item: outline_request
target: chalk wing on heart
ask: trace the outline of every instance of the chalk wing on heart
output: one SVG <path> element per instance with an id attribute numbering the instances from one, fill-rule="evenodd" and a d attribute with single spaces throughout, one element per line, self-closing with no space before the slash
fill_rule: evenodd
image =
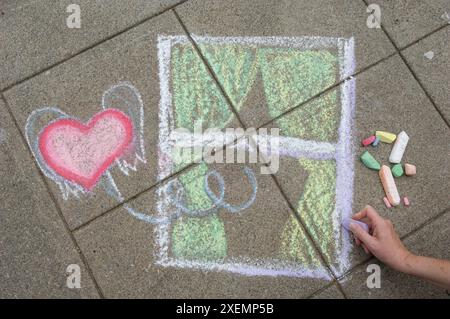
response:
<path id="1" fill-rule="evenodd" d="M 113 86 L 104 93 L 102 99 L 102 105 L 103 109 L 114 108 L 120 110 L 130 117 L 133 123 L 133 140 L 134 152 L 129 153 L 116 160 L 117 165 L 125 175 L 129 175 L 129 169 L 136 171 L 138 162 L 146 163 L 145 149 L 144 144 L 144 117 L 143 102 L 140 93 L 133 85 L 128 82 L 122 82 Z"/>
<path id="2" fill-rule="evenodd" d="M 71 117 L 57 108 L 53 107 L 46 107 L 33 111 L 28 118 L 25 127 L 25 133 L 28 144 L 36 160 L 38 165 L 45 176 L 53 180 L 59 187 L 64 199 L 68 198 L 70 193 L 76 197 L 79 197 L 79 193 L 86 194 L 86 190 L 80 185 L 64 178 L 55 172 L 46 162 L 43 157 L 39 147 L 39 137 L 44 128 L 53 122 L 63 119 L 70 119 Z"/>

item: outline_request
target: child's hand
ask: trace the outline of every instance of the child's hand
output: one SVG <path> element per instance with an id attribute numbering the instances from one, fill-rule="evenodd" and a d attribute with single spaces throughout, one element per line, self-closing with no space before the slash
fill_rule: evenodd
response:
<path id="1" fill-rule="evenodd" d="M 370 234 L 363 230 L 360 226 L 355 223 L 350 223 L 350 228 L 355 237 L 357 245 L 362 245 L 366 253 L 371 253 L 384 263 L 393 268 L 400 271 L 403 271 L 406 265 L 406 259 L 412 255 L 405 247 L 395 231 L 391 221 L 383 218 L 376 212 L 374 208 L 368 205 L 361 211 L 353 216 L 352 218 L 356 220 L 360 220 L 368 224 L 370 228 Z"/>

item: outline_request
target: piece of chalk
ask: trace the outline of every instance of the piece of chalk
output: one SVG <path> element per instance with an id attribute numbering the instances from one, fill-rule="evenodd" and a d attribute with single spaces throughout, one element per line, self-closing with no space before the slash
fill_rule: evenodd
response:
<path id="1" fill-rule="evenodd" d="M 378 170 L 382 167 L 381 166 L 379 162 L 367 151 L 365 151 L 360 157 L 361 160 L 365 166 L 371 169 Z"/>
<path id="2" fill-rule="evenodd" d="M 405 173 L 407 176 L 411 176 L 416 174 L 416 166 L 411 164 L 406 163 L 405 166 Z"/>
<path id="3" fill-rule="evenodd" d="M 405 196 L 403 199 L 404 203 L 405 206 L 409 206 L 410 205 L 410 201 L 409 201 L 408 197 Z"/>
<path id="4" fill-rule="evenodd" d="M 391 169 L 393 176 L 397 177 L 401 177 L 404 173 L 403 168 L 401 164 L 395 164 Z"/>
<path id="5" fill-rule="evenodd" d="M 388 199 L 386 198 L 388 197 L 383 197 L 383 202 L 384 200 L 385 205 L 387 208 L 391 208 L 392 207 Z"/>
<path id="6" fill-rule="evenodd" d="M 375 141 L 376 137 L 373 135 L 363 140 L 362 141 L 362 145 L 366 147 L 370 145 Z"/>
<path id="7" fill-rule="evenodd" d="M 392 163 L 400 163 L 404 153 L 409 140 L 409 136 L 405 133 L 407 132 L 401 131 L 398 135 L 389 157 L 389 161 Z"/>
<path id="8" fill-rule="evenodd" d="M 378 137 L 377 136 L 372 144 L 373 147 L 379 146 L 378 145 L 380 141 L 380 138 Z"/>
<path id="9" fill-rule="evenodd" d="M 400 204 L 400 197 L 394 180 L 393 176 L 389 167 L 385 165 L 383 165 L 380 170 L 379 173 L 380 178 L 387 197 L 392 206 L 396 206 Z"/>
<path id="10" fill-rule="evenodd" d="M 344 218 L 342 222 L 342 226 L 347 230 L 350 231 L 350 224 L 353 223 L 357 224 L 363 228 L 366 232 L 369 232 L 369 227 L 366 223 L 352 219 L 353 218 Z"/>
<path id="11" fill-rule="evenodd" d="M 380 141 L 386 143 L 391 143 L 396 140 L 396 136 L 395 134 L 383 131 L 376 131 L 375 135 L 377 136 L 375 137 L 379 137 Z"/>

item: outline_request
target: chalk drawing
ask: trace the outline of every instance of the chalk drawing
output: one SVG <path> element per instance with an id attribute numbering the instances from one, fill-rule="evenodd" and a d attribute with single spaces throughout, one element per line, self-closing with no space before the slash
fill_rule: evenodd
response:
<path id="1" fill-rule="evenodd" d="M 295 159 L 308 176 L 296 208 L 326 257 L 341 272 L 349 267 L 350 236 L 341 230 L 341 220 L 352 215 L 353 183 L 353 146 L 352 139 L 355 81 L 350 75 L 355 72 L 354 39 L 314 37 L 214 37 L 193 35 L 235 108 L 242 111 L 246 106 L 247 98 L 258 76 L 262 79 L 267 114 L 273 118 L 320 92 L 339 80 L 346 80 L 340 87 L 302 106 L 298 110 L 276 120 L 284 135 L 255 140 L 263 152 L 268 152 L 275 139 L 280 147 L 280 156 Z M 232 272 L 250 276 L 286 276 L 330 279 L 328 271 L 323 266 L 299 223 L 292 216 L 279 230 L 279 241 L 272 244 L 277 248 L 276 256 L 268 257 L 231 255 L 229 239 L 221 212 L 226 212 L 234 218 L 244 216 L 256 200 L 258 189 L 257 177 L 248 166 L 243 171 L 249 190 L 247 199 L 238 205 L 225 202 L 226 189 L 223 176 L 203 162 L 159 187 L 157 191 L 157 212 L 139 212 L 127 204 L 122 205 L 128 213 L 138 219 L 155 226 L 156 262 L 160 266 Z M 137 169 L 139 163 L 146 163 L 144 143 L 144 112 L 142 98 L 136 88 L 125 81 L 112 87 L 103 94 L 101 111 L 85 122 L 73 117 L 54 107 L 45 107 L 31 113 L 25 127 L 27 142 L 42 172 L 57 184 L 65 201 L 72 195 L 76 198 L 94 191 L 99 184 L 107 194 L 120 202 L 125 201 L 109 169 L 115 164 L 125 176 Z M 161 98 L 159 104 L 158 178 L 162 180 L 193 161 L 182 154 L 182 147 L 202 147 L 205 142 L 188 133 L 200 124 L 205 128 L 223 128 L 232 123 L 234 114 L 186 36 L 158 36 L 158 55 Z M 239 142 L 234 146 L 252 152 L 253 148 Z M 172 134 L 177 128 L 185 128 L 189 132 L 181 134 Z M 210 185 L 212 179 L 218 187 L 215 193 Z M 212 143 L 221 133 L 216 132 L 211 137 Z M 172 142 L 180 138 L 183 146 Z"/>
<path id="2" fill-rule="evenodd" d="M 262 150 L 266 149 L 272 138 L 277 138 L 280 146 L 280 156 L 298 159 L 299 165 L 308 175 L 297 209 L 328 260 L 336 265 L 338 272 L 347 269 L 349 265 L 350 238 L 340 227 L 341 219 L 352 215 L 353 183 L 353 148 L 352 139 L 355 81 L 351 76 L 355 71 L 354 38 L 300 37 L 215 37 L 192 35 L 236 110 L 246 108 L 247 97 L 259 75 L 262 80 L 268 115 L 273 118 L 324 90 L 340 80 L 346 80 L 340 87 L 276 121 L 283 135 L 256 141 Z M 321 263 L 295 218 L 289 219 L 280 234 L 278 257 L 262 258 L 230 255 L 228 240 L 223 221 L 218 214 L 209 214 L 204 217 L 186 215 L 170 224 L 162 224 L 155 226 L 157 263 L 161 266 L 234 272 L 245 275 L 309 277 L 329 279 L 329 275 Z M 189 163 L 178 145 L 195 148 L 205 146 L 192 133 L 174 134 L 177 128 L 187 128 L 192 131 L 200 123 L 206 128 L 225 128 L 233 119 L 233 115 L 225 100 L 186 36 L 170 36 L 160 35 L 158 39 L 158 52 L 160 89 L 159 140 L 158 155 L 159 178 L 164 178 Z M 184 191 L 183 200 L 174 201 L 185 203 L 183 208 L 171 204 L 178 195 L 170 184 L 158 189 L 158 216 L 169 216 L 178 211 L 211 212 L 223 198 L 223 193 L 215 194 L 208 193 L 207 176 L 215 176 L 203 163 L 177 178 Z M 220 133 L 214 133 L 210 141 L 221 138 Z M 235 147 L 246 147 L 238 142 Z"/>
<path id="3" fill-rule="evenodd" d="M 116 188 L 115 184 L 108 170 L 115 163 L 124 174 L 128 175 L 130 169 L 135 171 L 138 161 L 146 163 L 143 139 L 143 104 L 140 94 L 134 86 L 126 81 L 112 87 L 104 93 L 102 100 L 102 111 L 96 114 L 85 124 L 80 120 L 72 117 L 55 107 L 45 107 L 34 111 L 29 115 L 25 127 L 25 133 L 28 144 L 42 172 L 59 186 L 63 199 L 67 200 L 71 194 L 79 199 L 80 194 L 85 194 L 91 191 L 99 182 L 105 189 Z M 116 196 L 117 200 L 123 200 L 117 189 Z M 102 180 L 102 176 L 110 177 Z"/>
<path id="4" fill-rule="evenodd" d="M 87 193 L 92 191 L 97 184 L 101 184 L 106 193 L 119 202 L 123 203 L 124 199 L 111 174 L 109 168 L 114 164 L 119 167 L 123 174 L 129 175 L 129 170 L 136 171 L 138 162 L 146 163 L 144 143 L 144 121 L 143 104 L 140 94 L 131 84 L 125 82 L 113 86 L 105 92 L 102 98 L 102 111 L 96 114 L 85 124 L 56 108 L 47 107 L 32 112 L 27 121 L 25 128 L 28 143 L 40 167 L 46 176 L 52 179 L 59 185 L 64 199 L 71 193 L 78 199 L 80 193 Z M 137 211 L 126 203 L 124 207 L 132 216 L 151 224 L 167 224 L 178 218 L 183 214 L 193 217 L 203 217 L 217 213 L 217 208 L 222 208 L 233 214 L 237 213 L 249 207 L 255 200 L 257 188 L 255 176 L 252 170 L 245 168 L 244 172 L 252 186 L 252 192 L 248 201 L 238 206 L 230 205 L 224 201 L 225 191 L 225 184 L 222 176 L 217 171 L 211 171 L 204 176 L 204 185 L 206 194 L 213 204 L 211 208 L 204 210 L 193 210 L 185 206 L 185 190 L 178 184 L 175 192 L 176 179 L 167 185 L 178 195 L 172 199 L 179 211 L 169 216 L 155 216 Z M 212 191 L 209 185 L 210 176 L 214 178 L 219 184 L 219 197 Z"/>

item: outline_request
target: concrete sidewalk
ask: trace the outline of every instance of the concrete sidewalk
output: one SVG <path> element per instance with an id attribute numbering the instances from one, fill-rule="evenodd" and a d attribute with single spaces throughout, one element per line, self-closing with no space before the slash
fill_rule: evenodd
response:
<path id="1" fill-rule="evenodd" d="M 394 272 L 360 250 L 340 226 L 340 219 L 370 204 L 392 221 L 408 248 L 414 252 L 438 258 L 450 259 L 450 89 L 450 0 L 376 1 L 381 9 L 381 28 L 368 28 L 367 0 L 319 1 L 232 0 L 108 1 L 4 1 L 0 3 L 0 173 L 0 245 L 1 297 L 106 298 L 232 298 L 450 298 L 447 292 L 420 280 Z M 123 161 L 112 163 L 89 192 L 82 189 L 65 170 L 49 169 L 50 157 L 65 156 L 55 148 L 47 153 L 39 143 L 45 129 L 57 119 L 71 117 L 86 123 L 102 110 L 103 106 L 122 109 L 132 119 L 132 152 L 124 151 L 123 155 L 136 169 L 127 168 Z M 199 123 L 205 128 L 280 128 L 281 152 L 279 171 L 268 175 L 262 173 L 263 164 L 211 164 L 187 158 L 173 145 L 171 132 L 180 127 L 193 131 Z M 401 195 L 410 198 L 412 206 L 387 209 L 382 200 L 384 194 L 377 173 L 364 167 L 358 158 L 364 150 L 358 142 L 377 130 L 406 131 L 411 138 L 403 160 L 417 165 L 418 175 L 395 179 Z M 91 158 L 80 153 L 80 172 L 121 132 L 96 141 Z M 81 29 L 66 27 L 67 5 L 74 3 L 81 5 Z M 366 284 L 368 264 L 381 265 L 381 289 L 369 289 Z M 72 264 L 80 265 L 81 289 L 66 287 L 66 267 Z M 384 144 L 368 150 L 381 162 L 387 164 L 391 145 Z M 204 217 L 181 215 L 167 223 L 157 222 L 182 209 L 193 214 L 207 211 Z M 242 147 L 238 140 L 216 154 Z M 225 196 L 215 203 L 208 186 L 217 197 L 223 189 Z"/>

